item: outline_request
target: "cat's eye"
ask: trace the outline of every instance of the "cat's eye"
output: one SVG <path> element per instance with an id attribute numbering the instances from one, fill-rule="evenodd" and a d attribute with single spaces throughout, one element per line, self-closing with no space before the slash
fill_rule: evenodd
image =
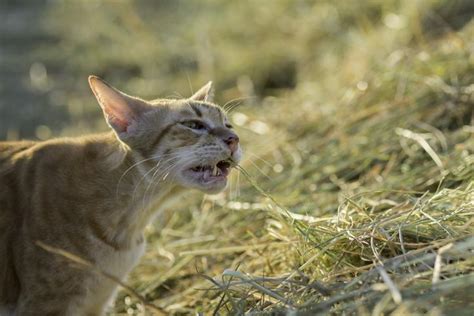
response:
<path id="1" fill-rule="evenodd" d="M 195 120 L 191 120 L 189 121 L 185 121 L 181 123 L 183 125 L 189 128 L 196 130 L 203 130 L 207 129 L 207 125 L 201 121 Z"/>
<path id="2" fill-rule="evenodd" d="M 225 128 L 226 127 L 230 129 L 231 129 L 234 127 L 230 124 L 225 124 Z"/>

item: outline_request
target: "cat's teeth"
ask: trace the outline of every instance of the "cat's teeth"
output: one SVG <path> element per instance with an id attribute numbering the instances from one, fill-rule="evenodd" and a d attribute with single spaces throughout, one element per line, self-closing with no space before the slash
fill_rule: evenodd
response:
<path id="1" fill-rule="evenodd" d="M 215 176 L 219 175 L 218 174 L 218 169 L 216 165 L 215 164 L 212 171 L 212 175 Z"/>

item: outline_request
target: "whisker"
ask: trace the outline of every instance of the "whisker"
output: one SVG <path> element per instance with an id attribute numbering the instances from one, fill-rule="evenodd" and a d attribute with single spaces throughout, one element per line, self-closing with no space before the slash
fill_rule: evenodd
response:
<path id="1" fill-rule="evenodd" d="M 231 180 L 229 183 L 229 198 L 231 201 L 234 200 L 233 192 L 232 188 L 233 184 Z"/>
<path id="2" fill-rule="evenodd" d="M 118 197 L 118 194 L 119 186 L 124 177 L 134 168 L 145 162 L 155 159 L 159 159 L 172 156 L 176 156 L 180 154 L 179 152 L 172 152 L 174 153 L 155 155 L 147 158 L 137 162 L 131 166 L 122 174 L 117 183 L 116 188 L 116 197 Z M 174 148 L 175 150 L 188 147 L 189 146 L 182 146 Z"/>
<path id="3" fill-rule="evenodd" d="M 189 158 L 182 161 L 179 161 L 179 159 L 176 163 L 172 164 L 165 169 L 161 172 L 155 176 L 152 177 L 151 184 L 153 184 L 152 190 L 150 196 L 154 196 L 156 188 L 161 181 L 159 179 L 156 183 L 155 180 L 156 178 L 160 178 L 161 176 L 162 175 L 167 172 L 169 173 L 180 164 L 181 165 L 185 165 L 194 160 L 193 158 Z M 175 175 L 169 180 L 172 181 L 175 179 Z M 163 181 L 165 180 L 164 178 Z"/>
<path id="4" fill-rule="evenodd" d="M 253 153 L 249 152 L 248 154 L 252 155 L 253 156 L 264 163 L 271 168 L 273 168 L 273 164 L 272 164 L 268 161 Z"/>
<path id="5" fill-rule="evenodd" d="M 225 107 L 230 104 L 231 104 L 236 101 L 241 101 L 250 99 L 255 98 L 257 97 L 253 96 L 245 96 L 247 97 L 243 97 L 235 98 L 226 102 L 223 106 L 221 106 L 226 113 L 231 112 Z"/>
<path id="6" fill-rule="evenodd" d="M 270 180 L 271 180 L 270 176 L 268 175 L 264 172 L 263 171 L 251 158 L 248 158 L 248 161 L 251 162 L 252 165 L 265 177 Z"/>
<path id="7" fill-rule="evenodd" d="M 118 192 L 119 186 L 121 182 L 126 175 L 127 174 L 134 168 L 143 163 L 150 160 L 158 158 L 159 157 L 153 157 L 153 156 L 146 159 L 144 159 L 134 164 L 130 167 L 122 174 L 117 183 L 116 188 L 116 197 L 118 196 Z"/>
<path id="8" fill-rule="evenodd" d="M 168 172 L 168 173 L 179 164 L 184 165 L 185 165 L 194 160 L 193 158 L 188 158 L 181 161 L 182 160 L 179 160 L 175 162 L 161 170 L 159 174 L 157 173 L 154 174 L 152 178 L 151 183 L 155 183 L 155 185 L 159 183 L 160 181 L 159 179 L 157 183 L 153 182 L 155 181 L 155 179 L 159 178 L 163 175 Z M 168 162 L 170 161 L 169 159 Z M 164 180 L 166 179 L 161 179 Z"/>
<path id="9" fill-rule="evenodd" d="M 160 170 L 159 166 L 161 162 L 160 160 L 157 165 L 157 167 L 151 178 L 147 187 L 143 195 L 143 197 L 142 204 L 144 208 L 145 206 L 145 202 L 147 195 L 148 191 L 154 182 L 154 180 L 157 174 Z"/>
<path id="10" fill-rule="evenodd" d="M 179 92 L 175 91 L 169 96 L 171 97 L 167 97 L 165 98 L 169 98 L 184 99 L 186 98 L 182 96 Z"/>
<path id="11" fill-rule="evenodd" d="M 158 181 L 158 183 L 155 183 L 155 179 L 160 176 L 157 176 L 160 171 L 160 168 L 157 168 L 153 174 L 145 191 L 143 195 L 142 203 L 142 207 L 144 208 L 146 204 L 145 202 L 147 197 L 147 194 L 148 193 L 150 188 L 153 187 L 153 189 L 150 195 L 148 195 L 150 197 L 154 196 L 155 190 L 155 189 L 157 185 L 160 181 Z M 172 158 L 170 159 L 163 163 L 164 164 L 171 161 L 176 158 Z M 173 166 L 173 163 L 172 162 L 171 167 Z M 163 169 L 165 170 L 169 169 L 167 168 Z M 175 166 L 177 163 L 174 164 Z"/>
<path id="12" fill-rule="evenodd" d="M 156 167 L 157 169 L 157 166 L 155 166 L 148 171 L 140 178 L 139 182 L 135 185 L 132 195 L 132 200 L 135 200 L 135 196 L 137 191 L 140 186 L 140 185 L 142 182 L 146 177 L 149 173 L 153 172 Z"/>
<path id="13" fill-rule="evenodd" d="M 191 93 L 191 95 L 194 95 L 194 93 L 191 81 L 189 75 L 189 74 L 186 70 L 186 75 L 189 86 Z"/>
<path id="14" fill-rule="evenodd" d="M 162 160 L 158 161 L 158 163 L 152 168 L 144 174 L 145 175 L 141 177 L 140 181 L 136 184 L 133 192 L 132 199 L 136 198 L 135 197 L 136 192 L 140 185 L 143 180 L 146 179 L 147 175 L 154 171 L 155 169 L 159 170 L 160 169 L 159 167 L 160 163 L 163 164 L 164 164 L 175 159 L 176 159 L 176 157 L 172 157 L 163 162 Z M 153 177 L 152 178 L 149 182 L 150 183 L 152 183 Z"/>
<path id="15" fill-rule="evenodd" d="M 232 178 L 233 186 L 233 190 L 232 194 L 233 198 L 231 199 L 236 200 L 238 199 L 237 189 L 237 185 L 235 177 L 233 180 Z"/>
<path id="16" fill-rule="evenodd" d="M 238 172 L 236 176 L 237 178 L 237 184 L 238 196 L 239 198 L 241 193 L 240 188 L 240 173 Z"/>
<path id="17" fill-rule="evenodd" d="M 225 113 L 227 114 L 231 113 L 234 109 L 241 105 L 244 102 L 237 102 L 232 104 L 231 104 L 225 109 Z"/>

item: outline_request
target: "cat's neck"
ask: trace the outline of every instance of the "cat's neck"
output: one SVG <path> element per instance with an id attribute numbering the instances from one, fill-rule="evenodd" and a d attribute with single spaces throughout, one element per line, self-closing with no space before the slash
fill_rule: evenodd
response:
<path id="1" fill-rule="evenodd" d="M 127 247 L 140 239 L 145 228 L 149 223 L 184 192 L 184 188 L 175 184 L 172 177 L 167 177 L 156 161 L 146 157 L 138 152 L 133 151 L 127 146 L 120 142 L 112 132 L 101 135 L 93 140 L 96 145 L 100 146 L 104 155 L 101 159 L 106 163 L 102 176 L 107 180 L 110 195 L 105 198 L 113 207 L 107 211 L 107 221 L 108 225 L 103 227 L 105 234 L 110 242 L 120 248 Z"/>

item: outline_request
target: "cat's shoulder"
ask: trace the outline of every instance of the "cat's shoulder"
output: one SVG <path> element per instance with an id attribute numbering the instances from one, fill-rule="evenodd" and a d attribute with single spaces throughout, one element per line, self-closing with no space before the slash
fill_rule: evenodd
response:
<path id="1" fill-rule="evenodd" d="M 4 170 L 8 170 L 12 165 L 15 158 L 16 157 L 23 154 L 23 153 L 36 145 L 36 142 L 32 141 L 5 141 L 0 143 L 0 171 Z"/>
<path id="2" fill-rule="evenodd" d="M 23 151 L 34 146 L 37 142 L 33 141 L 23 140 L 25 141 L 0 141 L 0 157 L 10 156 L 15 154 L 16 153 Z"/>
<path id="3" fill-rule="evenodd" d="M 93 158 L 99 156 L 110 147 L 113 147 L 115 139 L 107 134 L 96 134 L 87 136 L 70 138 L 66 137 L 62 138 L 55 138 L 43 141 L 14 141 L 0 142 L 0 161 L 11 160 L 9 161 L 22 160 L 49 161 L 55 163 L 61 160 L 70 160 L 81 159 L 84 155 L 88 158 Z"/>

